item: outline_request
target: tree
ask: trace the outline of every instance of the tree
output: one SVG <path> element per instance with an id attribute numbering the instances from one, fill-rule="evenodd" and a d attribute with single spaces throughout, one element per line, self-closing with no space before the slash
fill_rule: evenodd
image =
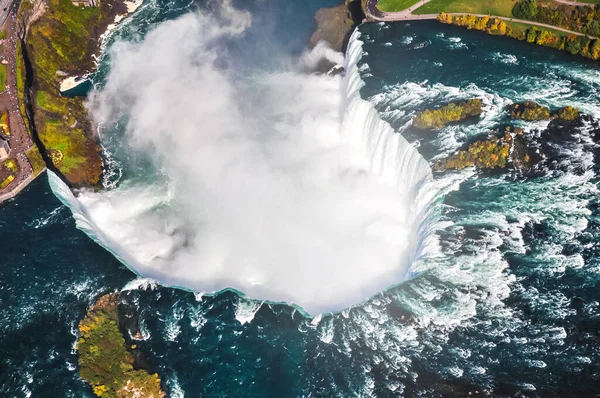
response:
<path id="1" fill-rule="evenodd" d="M 513 11 L 513 15 L 519 18 L 526 19 L 533 19 L 537 15 L 539 10 L 537 0 L 521 0 L 514 6 Z"/>

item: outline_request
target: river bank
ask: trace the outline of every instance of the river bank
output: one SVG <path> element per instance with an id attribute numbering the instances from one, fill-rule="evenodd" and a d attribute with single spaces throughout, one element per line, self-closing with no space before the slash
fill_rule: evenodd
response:
<path id="1" fill-rule="evenodd" d="M 31 133 L 42 152 L 46 164 L 73 187 L 92 186 L 99 184 L 103 169 L 103 162 L 95 128 L 89 118 L 81 97 L 62 97 L 61 85 L 68 76 L 82 76 L 94 70 L 95 66 L 94 56 L 99 52 L 103 38 L 126 16 L 139 7 L 140 3 L 120 0 L 110 0 L 90 7 L 75 4 L 68 0 L 51 0 L 45 8 L 38 0 L 32 2 L 27 0 L 22 3 L 18 16 L 25 26 L 21 34 L 21 52 L 25 65 L 21 78 L 23 82 L 23 99 Z"/>

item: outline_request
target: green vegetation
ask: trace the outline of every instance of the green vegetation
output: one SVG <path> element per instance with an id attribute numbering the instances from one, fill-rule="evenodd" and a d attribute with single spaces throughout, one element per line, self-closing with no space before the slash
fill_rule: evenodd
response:
<path id="1" fill-rule="evenodd" d="M 508 105 L 505 110 L 510 114 L 512 119 L 519 119 L 529 121 L 536 121 L 554 119 L 558 119 L 566 121 L 572 121 L 577 119 L 581 115 L 578 109 L 571 106 L 566 106 L 560 109 L 555 112 L 551 112 L 549 108 L 538 104 L 532 101 L 523 101 L 525 102 Z"/>
<path id="2" fill-rule="evenodd" d="M 150 374 L 143 370 L 134 370 L 132 365 L 134 361 L 133 355 L 126 348 L 124 339 L 119 329 L 118 302 L 118 294 L 107 294 L 98 300 L 79 324 L 80 337 L 77 344 L 77 348 L 79 355 L 80 376 L 91 385 L 95 394 L 102 397 L 149 397 L 160 398 L 166 396 L 160 387 L 160 380 L 157 374 Z"/>
<path id="3" fill-rule="evenodd" d="M 4 160 L 0 165 L 0 167 L 4 167 L 8 168 L 11 172 L 18 173 L 19 169 L 19 166 L 16 160 L 11 158 Z"/>
<path id="4" fill-rule="evenodd" d="M 15 176 L 11 174 L 1 183 L 0 184 L 0 189 L 3 189 L 6 188 L 13 180 L 14 182 Z"/>
<path id="5" fill-rule="evenodd" d="M 11 135 L 10 127 L 9 124 L 8 111 L 6 110 L 0 114 L 0 133 L 8 137 Z"/>
<path id="6" fill-rule="evenodd" d="M 7 65 L 0 63 L 0 91 L 4 91 L 6 90 L 7 72 Z"/>
<path id="7" fill-rule="evenodd" d="M 472 99 L 462 102 L 453 102 L 439 108 L 431 110 L 428 109 L 417 114 L 413 119 L 413 125 L 418 128 L 423 129 L 438 129 L 450 123 L 459 121 L 471 117 L 480 115 L 482 111 L 482 103 L 481 99 Z"/>
<path id="8" fill-rule="evenodd" d="M 559 119 L 567 121 L 572 121 L 578 119 L 580 115 L 580 113 L 578 109 L 571 106 L 568 106 L 561 108 L 557 111 L 556 115 Z"/>
<path id="9" fill-rule="evenodd" d="M 27 116 L 26 118 L 25 99 L 25 81 L 26 71 L 23 56 L 22 49 L 20 40 L 17 42 L 16 57 L 16 69 L 17 89 L 17 93 L 19 105 L 19 109 L 25 123 L 25 125 L 31 137 L 31 130 Z M 28 1 L 23 1 L 22 5 L 28 3 Z"/>
<path id="10" fill-rule="evenodd" d="M 512 119 L 520 119 L 528 121 L 532 121 L 547 120 L 551 117 L 549 108 L 543 106 L 536 103 L 532 101 L 526 101 L 522 103 L 518 103 L 511 105 L 507 106 L 507 110 L 511 116 Z"/>
<path id="11" fill-rule="evenodd" d="M 532 167 L 532 158 L 527 152 L 523 136 L 524 130 L 516 127 L 512 132 L 509 126 L 500 138 L 495 137 L 485 140 L 477 141 L 469 145 L 466 149 L 435 163 L 434 168 L 435 171 L 453 170 L 459 170 L 469 167 L 474 166 L 480 169 L 484 169 L 505 168 L 511 160 L 517 169 L 526 169 Z"/>
<path id="12" fill-rule="evenodd" d="M 59 85 L 65 75 L 81 75 L 94 68 L 92 56 L 97 50 L 98 37 L 114 19 L 114 15 L 123 11 L 124 6 L 121 2 L 114 0 L 102 1 L 100 7 L 79 7 L 72 5 L 71 0 L 48 0 L 48 10 L 31 26 L 27 39 L 27 51 L 34 71 L 33 94 L 35 125 L 39 138 L 62 174 L 74 185 L 93 185 L 98 183 L 102 172 L 102 159 L 81 98 L 68 98 L 60 96 Z M 18 60 L 18 81 L 20 100 L 24 79 L 24 67 L 22 60 Z M 27 13 L 31 6 L 30 0 L 25 0 L 19 14 Z"/>
<path id="13" fill-rule="evenodd" d="M 513 25 L 508 25 L 503 21 L 496 18 L 484 17 L 476 17 L 472 15 L 468 15 L 454 16 L 443 13 L 438 15 L 438 20 L 443 23 L 452 24 L 486 32 L 490 34 L 506 36 L 523 41 L 570 52 L 572 54 L 577 54 L 592 59 L 596 60 L 600 59 L 600 39 L 591 39 L 584 36 L 556 34 L 551 30 L 543 29 L 533 26 L 527 29 L 521 29 Z"/>
<path id="14" fill-rule="evenodd" d="M 0 163 L 0 174 L 4 179 L 0 185 L 0 189 L 6 188 L 16 177 L 19 171 L 19 166 L 16 160 L 11 158 L 5 160 Z"/>
<path id="15" fill-rule="evenodd" d="M 600 37 L 600 8 L 596 7 L 568 5 L 550 1 L 536 0 L 519 0 L 515 5 L 512 12 L 515 17 L 557 26 L 570 30 L 596 37 Z"/>
<path id="16" fill-rule="evenodd" d="M 37 147 L 38 146 L 34 146 L 25 152 L 25 153 L 33 170 L 34 176 L 38 175 L 45 170 L 46 166 L 45 162 L 42 157 Z"/>
<path id="17" fill-rule="evenodd" d="M 422 0 L 380 0 L 377 4 L 377 8 L 382 11 L 387 12 L 401 11 L 406 9 L 420 2 Z"/>
<path id="18" fill-rule="evenodd" d="M 500 16 L 512 17 L 512 10 L 518 0 L 432 0 L 432 1 L 424 5 L 412 13 L 417 14 L 438 14 L 442 12 L 451 13 L 485 14 Z"/>

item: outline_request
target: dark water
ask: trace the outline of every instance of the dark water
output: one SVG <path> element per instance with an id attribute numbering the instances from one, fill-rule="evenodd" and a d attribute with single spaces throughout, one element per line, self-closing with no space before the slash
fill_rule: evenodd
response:
<path id="1" fill-rule="evenodd" d="M 0 395 L 11 397 L 93 396 L 91 390 L 79 379 L 74 348 L 76 324 L 99 295 L 127 287 L 123 302 L 137 313 L 145 340 L 138 344 L 160 376 L 169 396 L 244 396 L 267 397 L 324 396 L 460 396 L 485 391 L 494 396 L 594 396 L 600 385 L 600 329 L 598 240 L 597 123 L 590 121 L 561 128 L 542 123 L 523 125 L 534 140 L 548 142 L 555 150 L 542 176 L 479 175 L 469 171 L 435 176 L 448 193 L 440 210 L 440 252 L 425 263 L 416 278 L 338 315 L 310 320 L 285 305 L 251 305 L 229 292 L 210 298 L 133 281 L 136 277 L 76 228 L 68 210 L 52 195 L 43 175 L 14 201 L 0 206 L 1 248 L 0 271 Z M 599 73 L 596 65 L 549 50 L 434 23 L 362 26 L 364 49 L 362 75 L 367 84 L 362 94 L 376 105 L 382 116 L 417 145 L 428 160 L 437 159 L 509 122 L 501 109 L 508 103 L 530 98 L 553 107 L 573 104 L 592 116 L 600 116 Z M 272 24 L 257 28 L 231 52 L 251 53 L 250 41 L 276 33 L 283 37 L 270 45 L 297 55 L 311 34 L 313 13 L 323 2 L 280 2 L 243 4 Z M 483 119 L 470 125 L 452 126 L 432 135 L 417 132 L 406 126 L 415 111 L 432 105 L 475 96 L 484 98 L 486 109 Z M 190 4 L 157 3 L 147 8 L 120 34 L 127 38 L 141 35 L 156 23 L 184 13 Z M 252 68 L 269 64 L 258 50 Z"/>

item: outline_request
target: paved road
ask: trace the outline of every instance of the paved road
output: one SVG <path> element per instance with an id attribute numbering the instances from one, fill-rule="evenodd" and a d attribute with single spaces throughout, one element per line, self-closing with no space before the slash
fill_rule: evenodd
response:
<path id="1" fill-rule="evenodd" d="M 2 47 L 1 55 L 8 61 L 7 68 L 7 73 L 6 90 L 0 93 L 0 113 L 8 110 L 9 116 L 9 126 L 11 135 L 9 139 L 10 151 L 9 155 L 17 160 L 19 167 L 19 172 L 13 182 L 0 192 L 0 201 L 4 200 L 15 195 L 29 183 L 34 179 L 33 170 L 24 152 L 29 149 L 34 145 L 25 126 L 18 104 L 16 70 L 16 49 L 18 37 L 17 35 L 16 6 L 11 12 L 1 28 L 7 30 L 7 37 Z"/>
<path id="2" fill-rule="evenodd" d="M 15 0 L 0 0 L 0 26 L 2 26 L 8 18 L 12 10 L 12 7 L 15 7 L 15 11 L 17 9 L 19 2 Z"/>
<path id="3" fill-rule="evenodd" d="M 378 0 L 368 0 L 366 12 L 367 18 L 373 21 L 384 21 L 391 22 L 396 21 L 419 20 L 430 20 L 437 19 L 438 14 L 425 14 L 417 15 L 411 13 L 413 11 L 432 0 L 423 0 L 411 7 L 402 11 L 396 12 L 382 12 L 376 7 Z M 483 17 L 487 16 L 507 21 L 522 23 L 543 27 L 564 32 L 570 34 L 580 36 L 584 36 L 584 34 L 559 27 L 556 26 L 532 21 L 485 14 L 469 14 L 467 15 L 473 15 L 477 17 Z M 468 13 L 446 13 L 449 15 L 457 16 L 461 15 L 465 15 Z M 589 36 L 594 39 L 597 37 Z"/>
<path id="4" fill-rule="evenodd" d="M 554 0 L 555 2 L 569 5 L 578 6 L 594 6 L 597 4 L 579 2 L 579 1 L 560 0 Z"/>

